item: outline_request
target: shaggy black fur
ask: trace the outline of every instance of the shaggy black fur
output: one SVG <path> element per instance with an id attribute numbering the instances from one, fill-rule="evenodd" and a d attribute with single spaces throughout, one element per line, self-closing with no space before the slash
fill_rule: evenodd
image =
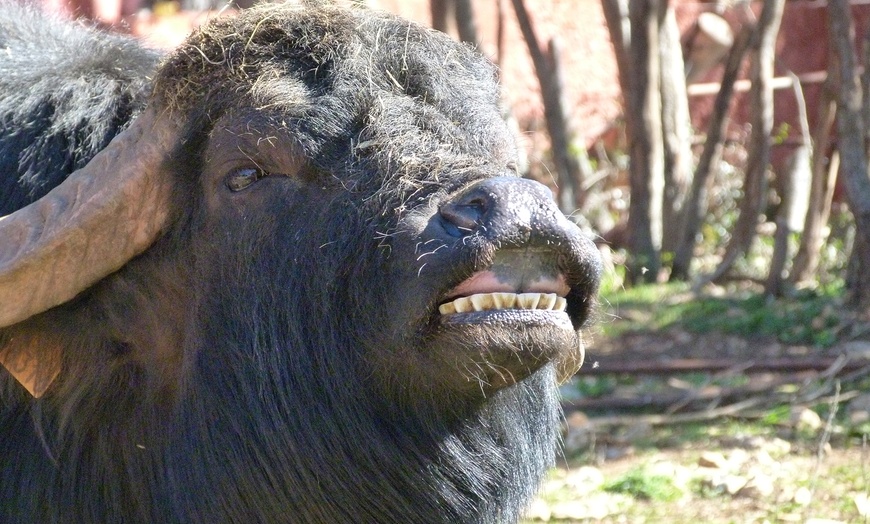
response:
<path id="1" fill-rule="evenodd" d="M 0 208 L 0 215 L 5 215 L 41 197 L 73 171 L 81 167 L 129 122 L 134 112 L 144 104 L 150 80 L 158 59 L 157 53 L 142 48 L 129 39 L 104 33 L 85 31 L 75 25 L 46 17 L 34 16 L 30 11 L 4 0 L 0 4 L 0 92 Z"/>
<path id="2" fill-rule="evenodd" d="M 568 311 L 577 330 L 584 321 L 598 281 L 592 246 L 556 217 L 540 231 L 520 235 L 505 225 L 458 239 L 446 233 L 437 218 L 438 205 L 474 181 L 513 174 L 514 145 L 498 111 L 495 72 L 485 60 L 442 35 L 387 15 L 328 7 L 262 7 L 210 25 L 165 59 L 151 82 L 154 55 L 125 40 L 38 17 L 35 13 L 0 3 L 0 212 L 8 212 L 41 195 L 95 153 L 149 100 L 186 122 L 187 134 L 168 163 L 177 186 L 171 227 L 149 251 L 67 304 L 0 331 L 0 348 L 14 338 L 63 347 L 63 372 L 44 397 L 33 401 L 0 367 L 0 522 L 76 523 L 113 522 L 515 523 L 553 459 L 557 427 L 556 360 L 524 363 L 509 373 L 517 383 L 495 386 L 500 369 L 487 369 L 488 356 L 507 351 L 517 360 L 542 348 L 580 345 L 532 325 L 520 330 L 481 325 L 451 327 L 438 321 L 437 304 L 451 288 L 488 264 L 499 248 L 523 249 L 540 236 L 559 259 L 572 287 Z M 254 169 L 260 179 L 239 192 L 226 186 Z"/>

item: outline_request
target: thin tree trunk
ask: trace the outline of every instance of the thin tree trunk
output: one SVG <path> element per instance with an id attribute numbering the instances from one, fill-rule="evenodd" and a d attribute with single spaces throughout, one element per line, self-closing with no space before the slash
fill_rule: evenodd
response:
<path id="1" fill-rule="evenodd" d="M 808 145 L 801 145 L 794 153 L 786 169 L 777 174 L 777 190 L 781 199 L 775 220 L 776 228 L 774 236 L 774 242 L 769 271 L 764 290 L 765 294 L 769 297 L 779 297 L 785 294 L 785 270 L 789 250 L 788 239 L 793 230 L 791 218 L 796 205 L 797 185 L 799 180 L 803 178 L 807 181 L 811 178 L 809 174 L 811 161 L 810 157 L 811 151 Z"/>
<path id="2" fill-rule="evenodd" d="M 558 175 L 560 208 L 567 213 L 573 212 L 582 201 L 582 182 L 584 178 L 577 156 L 571 154 L 571 137 L 568 128 L 567 117 L 557 65 L 558 53 L 557 47 L 553 46 L 547 55 L 541 48 L 529 15 L 522 0 L 512 0 L 512 1 L 523 36 L 526 41 L 540 85 L 547 129 L 550 137 L 554 164 Z"/>
<path id="3" fill-rule="evenodd" d="M 839 81 L 838 96 L 837 126 L 840 156 L 840 175 L 844 183 L 845 195 L 856 222 L 855 244 L 851 253 L 847 283 L 850 302 L 854 305 L 866 308 L 870 305 L 870 180 L 864 143 L 865 131 L 862 115 L 861 89 L 852 45 L 855 33 L 848 0 L 829 0 L 829 33 L 835 58 L 835 67 Z"/>
<path id="4" fill-rule="evenodd" d="M 771 85 L 775 55 L 775 44 L 784 6 L 784 0 L 765 0 L 757 26 L 752 48 L 751 76 L 752 82 L 750 111 L 752 115 L 751 122 L 752 127 L 745 178 L 743 199 L 741 203 L 739 216 L 722 260 L 711 276 L 707 277 L 706 281 L 714 281 L 726 274 L 737 259 L 748 251 L 755 237 L 757 224 L 765 199 L 766 175 L 770 157 L 770 137 L 773 126 L 773 90 Z"/>
<path id="5" fill-rule="evenodd" d="M 504 4 L 505 0 L 496 0 L 497 10 L 497 20 L 496 43 L 496 64 L 501 68 L 504 60 L 505 46 L 505 33 L 506 9 Z"/>
<path id="6" fill-rule="evenodd" d="M 430 10 L 432 27 L 437 30 L 445 33 L 449 32 L 449 20 L 452 4 L 452 0 L 430 0 Z"/>
<path id="7" fill-rule="evenodd" d="M 818 108 L 817 123 L 813 138 L 812 177 L 808 209 L 799 247 L 794 260 L 790 280 L 795 284 L 808 281 L 813 278 L 818 268 L 820 253 L 825 239 L 822 231 L 829 220 L 835 184 L 837 170 L 829 167 L 827 160 L 830 139 L 837 106 L 834 94 L 835 87 L 833 82 L 836 72 L 829 67 L 828 78 L 823 86 Z M 829 64 L 834 65 L 834 60 L 830 59 Z"/>
<path id="8" fill-rule="evenodd" d="M 461 41 L 469 43 L 475 47 L 479 47 L 479 38 L 473 8 L 470 0 L 453 0 L 455 3 L 455 11 L 458 34 Z"/>
<path id="9" fill-rule="evenodd" d="M 658 44 L 659 36 L 659 17 L 658 0 L 639 0 L 630 2 L 629 15 L 631 26 L 631 81 L 632 91 L 628 98 L 628 110 L 626 117 L 629 138 L 630 166 L 629 174 L 630 192 L 628 227 L 629 234 L 628 245 L 627 279 L 629 283 L 655 282 L 660 268 L 660 254 L 662 233 L 663 153 L 661 118 L 660 73 Z"/>
<path id="10" fill-rule="evenodd" d="M 806 181 L 811 180 L 811 163 L 812 147 L 805 98 L 798 76 L 789 70 L 788 74 L 791 79 L 797 108 L 801 135 L 801 145 L 792 155 L 790 164 L 781 176 L 777 176 L 777 189 L 781 200 L 776 219 L 776 232 L 774 238 L 774 248 L 767 280 L 765 286 L 766 295 L 776 297 L 782 296 L 785 291 L 785 268 L 788 257 L 788 238 L 792 231 L 793 215 L 800 210 L 804 210 L 804 223 L 806 219 L 807 209 L 797 201 L 799 195 L 805 194 L 797 188 L 802 177 Z"/>
<path id="11" fill-rule="evenodd" d="M 737 35 L 727 58 L 720 89 L 716 97 L 705 144 L 699 159 L 692 182 L 692 186 L 685 207 L 685 219 L 681 233 L 680 241 L 676 247 L 670 279 L 675 280 L 688 280 L 690 268 L 696 243 L 696 239 L 706 215 L 706 187 L 711 175 L 718 167 L 728 123 L 728 110 L 733 96 L 735 83 L 754 32 L 754 27 L 746 25 Z"/>
<path id="12" fill-rule="evenodd" d="M 590 177 L 593 171 L 585 147 L 581 144 L 575 143 L 572 135 L 568 129 L 568 121 L 569 110 L 564 94 L 564 79 L 562 67 L 562 58 L 561 46 L 557 37 L 552 37 L 548 43 L 548 52 L 547 56 L 551 73 L 551 82 L 558 88 L 558 96 L 559 114 L 554 117 L 562 120 L 560 125 L 557 121 L 555 132 L 563 136 L 558 139 L 557 143 L 564 144 L 558 151 L 554 148 L 554 158 L 558 164 L 564 164 L 567 175 L 571 177 L 569 184 L 571 191 L 560 197 L 562 209 L 569 214 L 583 207 L 586 201 L 585 183 Z"/>
<path id="13" fill-rule="evenodd" d="M 662 216 L 663 228 L 662 249 L 672 253 L 676 248 L 684 219 L 685 201 L 692 182 L 692 172 L 693 156 L 691 146 L 692 132 L 686 88 L 685 70 L 678 26 L 673 8 L 666 2 L 660 3 L 662 25 L 660 29 L 661 88 L 663 145 L 664 151 L 664 198 Z"/>
<path id="14" fill-rule="evenodd" d="M 629 94 L 631 93 L 631 60 L 629 54 L 629 50 L 631 46 L 631 28 L 628 16 L 628 7 L 627 0 L 602 0 L 603 11 L 610 35 L 618 70 L 618 78 L 625 105 L 627 107 Z"/>
<path id="15" fill-rule="evenodd" d="M 862 44 L 862 48 L 864 63 L 864 69 L 862 77 L 863 111 L 863 118 L 865 129 L 865 150 L 867 155 L 870 156 L 870 29 L 867 29 Z"/>

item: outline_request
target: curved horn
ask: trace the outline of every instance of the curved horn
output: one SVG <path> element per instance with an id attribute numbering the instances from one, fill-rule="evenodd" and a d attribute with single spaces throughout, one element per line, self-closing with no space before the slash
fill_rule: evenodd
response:
<path id="1" fill-rule="evenodd" d="M 169 117 L 149 108 L 84 167 L 74 173 L 40 200 L 0 219 L 0 327 L 11 325 L 63 303 L 122 266 L 153 243 L 168 221 L 171 184 L 161 167 L 180 137 L 179 126 Z"/>

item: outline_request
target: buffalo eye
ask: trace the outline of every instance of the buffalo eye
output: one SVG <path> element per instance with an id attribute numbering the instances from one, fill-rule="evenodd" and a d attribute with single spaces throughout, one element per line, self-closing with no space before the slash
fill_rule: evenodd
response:
<path id="1" fill-rule="evenodd" d="M 243 168 L 230 173 L 226 180 L 226 184 L 229 189 L 234 192 L 241 191 L 267 175 L 260 168 Z"/>

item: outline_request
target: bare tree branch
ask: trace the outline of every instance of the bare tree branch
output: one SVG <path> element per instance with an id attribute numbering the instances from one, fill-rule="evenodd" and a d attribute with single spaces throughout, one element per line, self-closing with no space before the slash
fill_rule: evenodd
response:
<path id="1" fill-rule="evenodd" d="M 744 195 L 741 203 L 739 216 L 722 260 L 714 272 L 703 280 L 706 282 L 714 281 L 726 274 L 739 257 L 748 251 L 755 237 L 758 221 L 765 199 L 766 175 L 770 157 L 770 137 L 773 126 L 773 90 L 771 85 L 775 58 L 775 44 L 784 7 L 785 0 L 764 0 L 764 4 L 757 24 L 752 46 L 751 76 L 752 80 L 751 101 L 751 118 L 752 132 L 750 140 L 744 187 Z"/>
<path id="2" fill-rule="evenodd" d="M 548 54 L 541 48 L 528 12 L 522 0 L 511 0 L 524 38 L 528 46 L 536 74 L 540 84 L 547 128 L 551 141 L 553 159 L 558 176 L 560 206 L 564 212 L 570 213 L 581 206 L 583 197 L 581 184 L 586 177 L 578 158 L 571 151 L 571 137 L 568 129 L 567 114 L 563 98 L 558 63 L 558 48 L 551 39 L 551 46 Z"/>
<path id="3" fill-rule="evenodd" d="M 670 278 L 674 280 L 688 280 L 691 261 L 693 257 L 697 236 L 706 214 L 706 186 L 711 175 L 718 167 L 728 122 L 728 110 L 733 96 L 735 83 L 754 32 L 754 26 L 746 25 L 737 35 L 727 58 L 720 89 L 716 97 L 704 147 L 696 167 L 685 211 L 686 217 L 680 241 L 676 248 Z"/>

